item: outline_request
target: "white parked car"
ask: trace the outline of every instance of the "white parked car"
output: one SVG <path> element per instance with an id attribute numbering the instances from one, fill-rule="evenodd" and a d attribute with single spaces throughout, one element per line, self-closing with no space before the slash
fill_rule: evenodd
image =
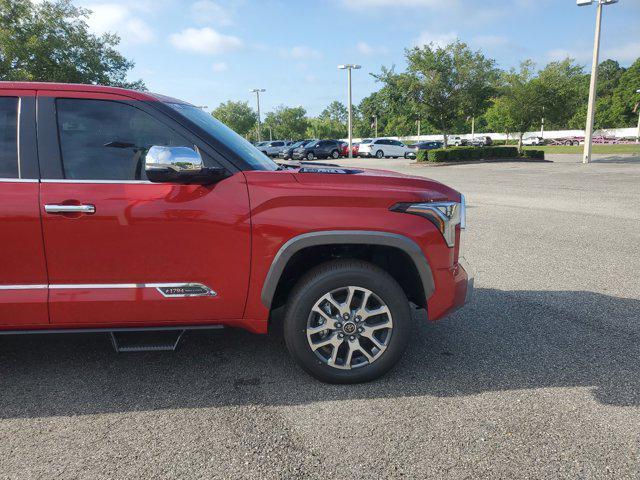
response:
<path id="1" fill-rule="evenodd" d="M 526 136 L 528 137 L 524 137 L 522 143 L 526 146 L 531 146 L 544 145 L 544 140 L 542 137 L 538 136 Z"/>
<path id="2" fill-rule="evenodd" d="M 378 158 L 391 157 L 406 157 L 410 154 L 413 154 L 413 150 L 400 141 L 383 138 L 375 138 L 373 139 L 365 139 L 360 143 L 359 148 L 358 155 L 362 157 L 374 157 Z"/>
<path id="3" fill-rule="evenodd" d="M 274 157 L 278 156 L 280 152 L 293 143 L 288 141 L 269 141 L 271 142 L 266 142 L 262 145 L 257 148 L 270 157 Z"/>

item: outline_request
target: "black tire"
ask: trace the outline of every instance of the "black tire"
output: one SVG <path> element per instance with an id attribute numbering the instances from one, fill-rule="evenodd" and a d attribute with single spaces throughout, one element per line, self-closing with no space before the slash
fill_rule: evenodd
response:
<path id="1" fill-rule="evenodd" d="M 307 160 L 310 161 L 314 160 L 314 154 L 311 152 L 309 152 L 306 157 Z"/>
<path id="2" fill-rule="evenodd" d="M 318 380 L 329 383 L 350 384 L 370 381 L 378 378 L 388 372 L 399 360 L 407 346 L 412 324 L 411 311 L 407 297 L 401 287 L 387 272 L 372 264 L 358 260 L 335 260 L 323 264 L 313 269 L 300 279 L 289 298 L 284 321 L 284 336 L 287 347 L 291 355 L 302 368 Z M 328 293 L 349 286 L 353 286 L 369 290 L 382 301 L 388 308 L 392 319 L 393 327 L 385 350 L 370 363 L 351 369 L 342 369 L 331 366 L 321 360 L 312 349 L 307 338 L 307 329 L 312 309 L 322 296 Z"/>
<path id="3" fill-rule="evenodd" d="M 333 150 L 331 153 L 331 157 L 334 159 L 338 159 L 340 156 L 339 152 L 337 150 Z"/>
<path id="4" fill-rule="evenodd" d="M 376 158 L 380 159 L 384 158 L 384 152 L 382 150 L 378 150 L 375 155 L 376 157 Z"/>

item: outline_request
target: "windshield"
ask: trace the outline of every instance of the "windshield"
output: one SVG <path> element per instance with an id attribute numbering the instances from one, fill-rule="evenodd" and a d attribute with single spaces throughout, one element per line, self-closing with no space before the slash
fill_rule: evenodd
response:
<path id="1" fill-rule="evenodd" d="M 257 170 L 278 170 L 278 165 L 261 152 L 253 145 L 249 142 L 212 116 L 196 106 L 186 104 L 174 103 L 165 103 L 170 107 L 194 123 L 222 143 L 253 168 Z"/>
<path id="2" fill-rule="evenodd" d="M 368 144 L 372 142 L 372 140 L 370 139 L 365 139 L 360 143 L 363 144 Z"/>
<path id="3" fill-rule="evenodd" d="M 319 141 L 313 141 L 309 143 L 303 146 L 307 147 L 312 147 L 317 146 L 315 145 L 319 143 Z"/>

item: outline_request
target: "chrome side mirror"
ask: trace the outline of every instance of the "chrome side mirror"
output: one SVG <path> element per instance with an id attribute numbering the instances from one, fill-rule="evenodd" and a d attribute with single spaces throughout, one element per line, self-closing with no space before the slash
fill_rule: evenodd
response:
<path id="1" fill-rule="evenodd" d="M 228 176 L 228 172 L 222 168 L 205 168 L 202 157 L 198 151 L 188 147 L 151 146 L 147 152 L 145 158 L 145 171 L 148 179 L 152 182 L 163 182 L 187 184 L 209 184 L 214 183 Z"/>

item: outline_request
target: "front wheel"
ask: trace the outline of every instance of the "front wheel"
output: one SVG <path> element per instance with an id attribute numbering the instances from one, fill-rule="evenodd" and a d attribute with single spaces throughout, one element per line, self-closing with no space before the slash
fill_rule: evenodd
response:
<path id="1" fill-rule="evenodd" d="M 319 266 L 301 279 L 290 296 L 284 323 L 285 342 L 292 356 L 304 370 L 319 380 L 330 383 L 356 383 L 370 381 L 383 375 L 395 365 L 407 346 L 411 325 L 411 313 L 408 300 L 401 287 L 388 273 L 373 264 L 355 260 L 335 260 Z"/>
<path id="2" fill-rule="evenodd" d="M 331 157 L 334 159 L 338 159 L 340 155 L 338 151 L 336 150 L 334 150 L 333 152 L 332 150 Z"/>
<path id="3" fill-rule="evenodd" d="M 307 159 L 307 160 L 311 161 L 314 160 L 314 154 L 311 152 L 309 152 L 306 157 Z"/>
<path id="4" fill-rule="evenodd" d="M 381 159 L 384 157 L 384 152 L 382 150 L 378 150 L 376 153 L 376 158 Z"/>

